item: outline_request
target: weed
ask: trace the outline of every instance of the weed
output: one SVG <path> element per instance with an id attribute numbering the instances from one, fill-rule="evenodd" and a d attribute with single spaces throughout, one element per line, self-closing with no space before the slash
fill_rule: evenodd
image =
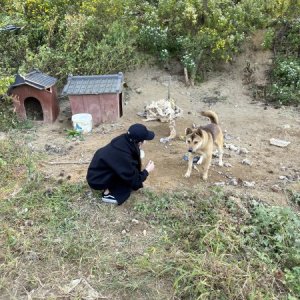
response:
<path id="1" fill-rule="evenodd" d="M 257 249 L 257 250 L 265 253 L 275 262 L 281 265 L 282 268 L 289 267 L 289 268 L 300 263 L 300 247 L 299 243 L 300 239 L 300 217 L 289 208 L 275 207 L 267 207 L 261 204 L 254 206 L 252 213 L 252 218 L 250 219 L 248 228 L 244 229 L 244 233 L 248 232 L 245 239 L 246 243 Z"/>
<path id="2" fill-rule="evenodd" d="M 137 267 L 146 270 L 162 278 L 172 278 L 176 297 L 184 299 L 277 299 L 280 293 L 286 293 L 290 290 L 290 297 L 297 295 L 296 274 L 294 268 L 299 262 L 299 217 L 289 209 L 269 207 L 257 202 L 252 201 L 248 208 L 243 207 L 224 195 L 221 190 L 211 190 L 210 195 L 203 197 L 200 193 L 184 192 L 159 196 L 150 193 L 151 200 L 135 206 L 136 210 L 151 222 L 153 220 L 163 228 L 161 240 L 158 244 L 150 248 L 146 256 L 136 261 Z M 289 282 L 283 278 L 288 273 Z"/>
<path id="3" fill-rule="evenodd" d="M 285 281 L 292 292 L 293 292 L 297 295 L 300 295 L 300 267 L 293 267 L 295 268 L 285 270 Z"/>
<path id="4" fill-rule="evenodd" d="M 288 190 L 289 198 L 290 202 L 291 202 L 296 205 L 299 206 L 300 206 L 300 193 L 295 191 L 290 190 L 289 192 Z"/>
<path id="5" fill-rule="evenodd" d="M 68 129 L 64 130 L 66 131 L 67 138 L 70 139 L 76 138 L 77 139 L 82 140 L 80 141 L 84 140 L 84 139 L 83 135 L 81 131 L 78 131 L 74 129 Z"/>

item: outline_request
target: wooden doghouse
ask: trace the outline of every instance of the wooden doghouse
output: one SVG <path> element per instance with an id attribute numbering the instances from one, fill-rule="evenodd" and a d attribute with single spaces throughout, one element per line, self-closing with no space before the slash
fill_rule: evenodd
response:
<path id="1" fill-rule="evenodd" d="M 123 76 L 122 72 L 117 74 L 107 75 L 83 76 L 69 76 L 68 81 L 63 90 L 62 94 L 68 95 L 71 107 L 72 114 L 84 113 L 88 113 L 92 115 L 94 126 L 103 123 L 111 123 L 117 121 L 122 115 L 122 98 Z"/>
<path id="2" fill-rule="evenodd" d="M 59 113 L 59 108 L 57 96 L 57 90 L 55 85 L 57 80 L 56 78 L 46 75 L 38 70 L 35 70 L 23 76 L 19 74 L 15 76 L 15 82 L 10 86 L 8 94 L 12 96 L 15 109 L 19 118 L 23 120 L 29 119 L 37 121 L 42 121 L 46 123 L 51 123 L 55 121 Z"/>

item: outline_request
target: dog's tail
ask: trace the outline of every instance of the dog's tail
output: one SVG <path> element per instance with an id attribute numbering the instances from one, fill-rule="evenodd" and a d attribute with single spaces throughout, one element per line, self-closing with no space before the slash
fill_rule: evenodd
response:
<path id="1" fill-rule="evenodd" d="M 219 124 L 219 120 L 218 116 L 215 112 L 211 111 L 203 111 L 202 110 L 201 115 L 209 118 L 211 122 L 218 125 Z"/>

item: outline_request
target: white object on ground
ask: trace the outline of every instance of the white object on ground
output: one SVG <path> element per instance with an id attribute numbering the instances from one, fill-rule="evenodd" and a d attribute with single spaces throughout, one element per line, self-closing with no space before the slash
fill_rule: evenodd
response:
<path id="1" fill-rule="evenodd" d="M 273 145 L 280 147 L 287 147 L 290 143 L 290 142 L 278 139 L 272 138 L 270 140 L 270 144 Z"/>
<path id="2" fill-rule="evenodd" d="M 87 113 L 79 113 L 81 114 L 76 114 L 72 115 L 73 128 L 77 131 L 79 132 L 86 133 L 91 132 L 92 128 L 92 115 Z"/>

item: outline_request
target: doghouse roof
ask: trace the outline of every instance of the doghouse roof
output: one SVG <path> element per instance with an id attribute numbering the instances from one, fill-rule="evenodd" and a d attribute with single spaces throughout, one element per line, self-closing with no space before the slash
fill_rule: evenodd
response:
<path id="1" fill-rule="evenodd" d="M 15 82 L 10 86 L 10 90 L 11 89 L 18 86 L 25 85 L 29 85 L 36 88 L 40 90 L 43 90 L 52 86 L 56 83 L 57 79 L 48 75 L 45 74 L 38 70 L 35 70 L 23 76 L 19 74 L 18 73 L 15 77 Z"/>
<path id="2" fill-rule="evenodd" d="M 107 75 L 80 76 L 69 76 L 68 81 L 63 90 L 61 94 L 74 95 L 91 95 L 95 94 L 116 93 L 121 93 L 122 89 L 123 75 L 121 72 L 117 74 Z"/>

